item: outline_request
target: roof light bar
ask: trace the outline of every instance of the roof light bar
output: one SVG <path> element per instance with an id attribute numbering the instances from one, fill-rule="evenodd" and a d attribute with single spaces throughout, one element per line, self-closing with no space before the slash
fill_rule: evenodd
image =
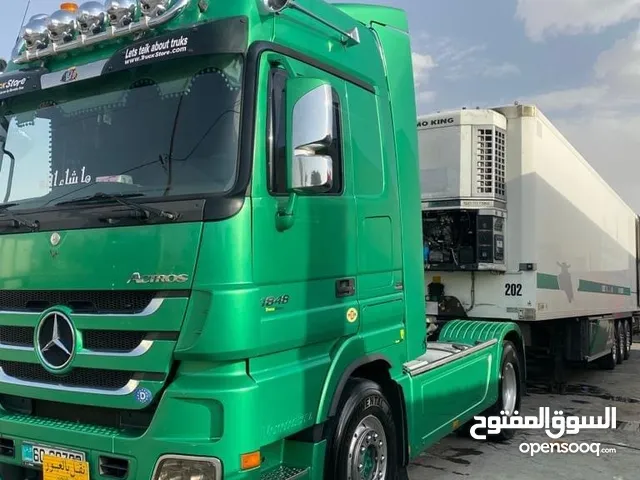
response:
<path id="1" fill-rule="evenodd" d="M 173 19 L 186 8 L 191 0 L 106 0 L 104 5 L 96 1 L 90 1 L 82 4 L 74 10 L 69 3 L 61 5 L 61 9 L 49 16 L 42 14 L 32 16 L 21 32 L 21 38 L 15 50 L 14 63 L 21 64 L 53 56 L 57 54 L 74 50 L 78 48 L 152 29 Z"/>

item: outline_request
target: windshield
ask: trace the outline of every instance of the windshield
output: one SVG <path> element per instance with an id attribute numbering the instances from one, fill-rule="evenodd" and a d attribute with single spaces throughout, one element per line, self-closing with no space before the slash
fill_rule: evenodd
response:
<path id="1" fill-rule="evenodd" d="M 214 55 L 163 62 L 10 99 L 0 103 L 0 119 L 8 125 L 5 150 L 0 166 L 0 204 L 10 202 L 16 209 L 45 207 L 101 192 L 112 194 L 140 194 L 146 197 L 223 193 L 231 189 L 235 180 L 238 160 L 242 57 L 235 55 Z"/>

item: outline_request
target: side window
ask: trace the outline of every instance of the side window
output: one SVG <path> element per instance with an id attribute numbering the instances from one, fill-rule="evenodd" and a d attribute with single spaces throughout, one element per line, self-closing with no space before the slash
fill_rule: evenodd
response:
<path id="1" fill-rule="evenodd" d="M 286 83 L 288 76 L 286 71 L 281 68 L 275 67 L 271 70 L 269 92 L 267 145 L 268 151 L 268 188 L 270 193 L 274 195 L 286 194 L 286 178 L 287 174 L 286 151 Z M 333 134 L 333 143 L 324 151 L 318 153 L 332 157 L 333 162 L 333 185 L 331 190 L 323 195 L 340 195 L 343 190 L 343 167 L 341 102 L 334 89 L 333 100 L 334 123 Z"/>
<path id="2" fill-rule="evenodd" d="M 286 83 L 288 76 L 286 71 L 282 68 L 274 67 L 271 71 L 270 77 L 268 115 L 268 130 L 267 134 L 268 148 L 268 188 L 270 193 L 275 194 L 282 194 L 286 193 L 286 127 L 285 123 L 286 119 L 285 92 Z"/>

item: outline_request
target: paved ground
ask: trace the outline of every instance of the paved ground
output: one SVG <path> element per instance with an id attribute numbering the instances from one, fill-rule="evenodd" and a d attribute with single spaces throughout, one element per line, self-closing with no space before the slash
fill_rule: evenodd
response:
<path id="1" fill-rule="evenodd" d="M 409 468 L 409 480 L 460 480 L 466 478 L 473 480 L 511 480 L 516 478 L 530 480 L 637 480 L 640 476 L 640 338 L 636 336 L 630 359 L 617 366 L 613 372 L 594 369 L 573 371 L 570 376 L 570 386 L 567 394 L 563 396 L 533 391 L 523 399 L 522 415 L 536 415 L 540 406 L 547 406 L 554 410 L 562 410 L 569 415 L 584 415 L 603 416 L 607 406 L 617 407 L 617 428 L 613 430 L 593 430 L 581 431 L 578 435 L 565 436 L 555 442 L 599 442 L 601 449 L 615 449 L 615 452 L 599 454 L 539 453 L 532 457 L 520 451 L 520 444 L 532 442 L 549 443 L 554 441 L 542 431 L 532 430 L 519 432 L 509 443 L 493 444 L 451 435 L 422 454 Z"/>

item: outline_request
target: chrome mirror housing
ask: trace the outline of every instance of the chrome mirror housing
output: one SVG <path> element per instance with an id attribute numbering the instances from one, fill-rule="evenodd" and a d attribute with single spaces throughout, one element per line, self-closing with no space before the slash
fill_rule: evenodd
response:
<path id="1" fill-rule="evenodd" d="M 298 100 L 293 109 L 292 132 L 292 139 L 294 151 L 304 150 L 312 152 L 328 147 L 332 143 L 333 125 L 333 94 L 331 86 L 327 84 L 322 84 L 307 93 Z"/>
<path id="2" fill-rule="evenodd" d="M 294 191 L 308 191 L 316 193 L 323 193 L 331 190 L 333 183 L 333 163 L 331 157 L 324 155 L 303 155 L 294 155 L 292 173 L 291 186 Z"/>

